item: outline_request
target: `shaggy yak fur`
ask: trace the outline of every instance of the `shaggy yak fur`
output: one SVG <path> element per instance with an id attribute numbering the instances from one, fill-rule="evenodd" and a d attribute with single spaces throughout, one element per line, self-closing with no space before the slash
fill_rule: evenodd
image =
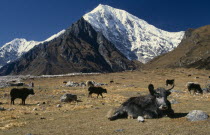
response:
<path id="1" fill-rule="evenodd" d="M 201 88 L 200 84 L 191 82 L 188 82 L 187 87 L 190 93 L 191 93 L 192 90 L 195 95 L 195 91 L 197 93 L 199 93 L 203 94 L 203 90 Z"/>
<path id="2" fill-rule="evenodd" d="M 174 85 L 174 79 L 171 80 L 167 79 L 166 82 L 166 86 L 170 85 Z"/>
<path id="3" fill-rule="evenodd" d="M 21 98 L 22 100 L 22 104 L 25 105 L 25 101 L 27 97 L 29 94 L 34 95 L 34 93 L 33 89 L 24 88 L 16 89 L 18 88 L 13 88 L 13 90 L 12 88 L 10 92 L 11 100 L 11 104 L 15 105 L 14 104 L 14 100 L 17 98 Z"/>
<path id="4" fill-rule="evenodd" d="M 171 93 L 170 90 L 175 86 L 173 85 L 171 89 L 166 90 L 163 88 L 158 88 L 155 90 L 154 91 L 154 86 L 151 84 L 149 84 L 148 88 L 150 93 L 149 95 L 136 97 L 132 97 L 130 98 L 121 105 L 114 113 L 115 114 L 108 118 L 111 120 L 115 120 L 119 118 L 125 118 L 127 117 L 136 118 L 139 116 L 141 116 L 147 119 L 152 118 L 157 118 L 165 116 L 172 117 L 174 114 L 174 112 L 171 107 L 171 103 L 167 100 L 167 95 L 168 97 Z"/>
<path id="5" fill-rule="evenodd" d="M 89 93 L 88 97 L 90 97 L 91 96 L 92 98 L 92 93 L 98 94 L 97 95 L 97 99 L 100 94 L 103 99 L 103 97 L 102 93 L 107 93 L 107 90 L 101 87 L 89 87 L 88 89 Z"/>

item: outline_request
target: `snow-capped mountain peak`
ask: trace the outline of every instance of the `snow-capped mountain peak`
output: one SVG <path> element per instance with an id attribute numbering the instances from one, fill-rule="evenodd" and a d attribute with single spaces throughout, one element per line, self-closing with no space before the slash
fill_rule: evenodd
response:
<path id="1" fill-rule="evenodd" d="M 56 34 L 55 34 L 43 41 L 36 41 L 30 40 L 32 41 L 27 41 L 26 39 L 22 38 L 16 38 L 13 40 L 7 43 L 0 48 L 0 67 L 19 58 L 23 54 L 27 52 L 35 46 L 45 42 L 48 42 L 58 37 L 64 33 L 66 31 L 64 30 L 61 31 Z"/>
<path id="2" fill-rule="evenodd" d="M 96 31 L 100 32 L 120 50 L 127 58 L 132 59 L 136 59 L 144 63 L 159 55 L 170 51 L 177 47 L 181 41 L 184 35 L 184 32 L 169 32 L 159 29 L 154 26 L 149 24 L 145 21 L 123 10 L 118 9 L 105 5 L 99 4 L 95 9 L 88 13 L 83 16 L 84 19 L 91 24 Z"/>
<path id="3" fill-rule="evenodd" d="M 26 39 L 20 38 L 15 38 L 15 39 L 7 43 L 1 47 L 0 52 L 0 57 L 6 57 L 4 56 L 9 54 L 7 53 L 16 53 L 18 58 L 20 56 L 23 54 L 23 53 L 28 51 L 36 45 L 40 43 L 41 42 L 33 41 L 27 41 Z"/>

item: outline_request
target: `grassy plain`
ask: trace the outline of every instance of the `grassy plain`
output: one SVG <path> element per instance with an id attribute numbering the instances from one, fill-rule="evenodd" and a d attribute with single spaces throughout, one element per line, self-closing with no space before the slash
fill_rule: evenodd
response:
<path id="1" fill-rule="evenodd" d="M 189 135 L 193 134 L 200 135 L 205 135 L 210 134 L 210 120 L 195 122 L 188 122 L 184 116 L 191 110 L 202 110 L 210 115 L 210 94 L 196 95 L 190 95 L 185 86 L 187 82 L 192 81 L 200 83 L 202 87 L 205 87 L 206 83 L 210 83 L 210 71 L 205 70 L 185 69 L 158 69 L 154 70 L 130 71 L 125 72 L 93 75 L 84 75 L 63 77 L 45 78 L 37 78 L 24 80 L 25 83 L 34 82 L 35 86 L 35 95 L 27 98 L 25 106 L 18 104 L 22 101 L 18 99 L 15 100 L 16 105 L 10 105 L 10 101 L 9 92 L 11 88 L 4 88 L 0 89 L 0 102 L 2 103 L 0 106 L 11 110 L 0 111 L 0 135 L 25 135 L 30 133 L 34 135 L 85 135 L 89 134 L 94 135 L 102 134 L 105 135 L 118 134 L 135 135 L 139 134 L 146 135 Z M 182 93 L 174 92 L 169 96 L 169 100 L 173 99 L 179 102 L 178 104 L 173 104 L 172 107 L 176 114 L 177 118 L 171 119 L 166 117 L 158 119 L 147 119 L 144 123 L 140 123 L 135 119 L 121 119 L 114 121 L 109 121 L 106 117 L 107 112 L 113 107 L 117 107 L 128 98 L 134 96 L 145 95 L 149 93 L 147 87 L 149 83 L 153 83 L 155 87 L 165 87 L 165 79 L 175 79 L 175 85 L 174 90 L 178 90 Z M 66 87 L 63 85 L 63 81 L 86 82 L 87 80 L 91 80 L 102 83 L 107 83 L 107 86 L 102 86 L 107 89 L 108 93 L 103 95 L 105 96 L 104 100 L 100 97 L 97 99 L 95 94 L 92 98 L 87 98 L 87 87 Z M 66 93 L 78 94 L 78 99 L 82 102 L 62 103 L 59 101 L 60 97 Z M 110 84 L 110 80 L 114 80 L 114 83 Z M 61 105 L 61 107 L 57 107 L 57 103 Z"/>

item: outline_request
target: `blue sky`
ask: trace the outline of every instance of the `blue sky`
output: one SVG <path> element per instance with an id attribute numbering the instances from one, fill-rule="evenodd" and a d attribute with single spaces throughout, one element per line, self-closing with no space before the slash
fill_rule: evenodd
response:
<path id="1" fill-rule="evenodd" d="M 113 7 L 125 10 L 134 15 L 161 29 L 168 31 L 184 31 L 190 28 L 197 28 L 206 25 L 210 24 L 210 0 L 0 0 L 0 46 L 16 38 L 25 38 L 28 40 L 32 40 L 41 41 L 62 30 L 67 28 L 74 22 L 81 18 L 85 13 L 89 12 L 93 9 L 99 4 L 104 4 L 109 5 Z"/>

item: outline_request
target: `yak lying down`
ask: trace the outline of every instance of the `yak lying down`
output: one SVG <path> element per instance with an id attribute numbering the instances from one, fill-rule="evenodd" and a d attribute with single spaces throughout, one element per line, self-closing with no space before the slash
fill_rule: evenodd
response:
<path id="1" fill-rule="evenodd" d="M 107 119 L 114 120 L 115 120 L 119 118 L 125 118 L 127 117 L 136 118 L 139 116 L 141 116 L 146 119 L 157 118 L 165 116 L 172 117 L 174 113 L 174 112 L 171 107 L 171 103 L 167 100 L 167 97 L 171 94 L 170 90 L 175 86 L 173 85 L 171 89 L 166 90 L 163 88 L 158 88 L 155 90 L 153 85 L 151 84 L 150 83 L 148 87 L 150 94 L 145 96 L 133 97 L 129 98 L 126 102 L 122 103 L 122 105 L 116 110 L 112 116 Z"/>

